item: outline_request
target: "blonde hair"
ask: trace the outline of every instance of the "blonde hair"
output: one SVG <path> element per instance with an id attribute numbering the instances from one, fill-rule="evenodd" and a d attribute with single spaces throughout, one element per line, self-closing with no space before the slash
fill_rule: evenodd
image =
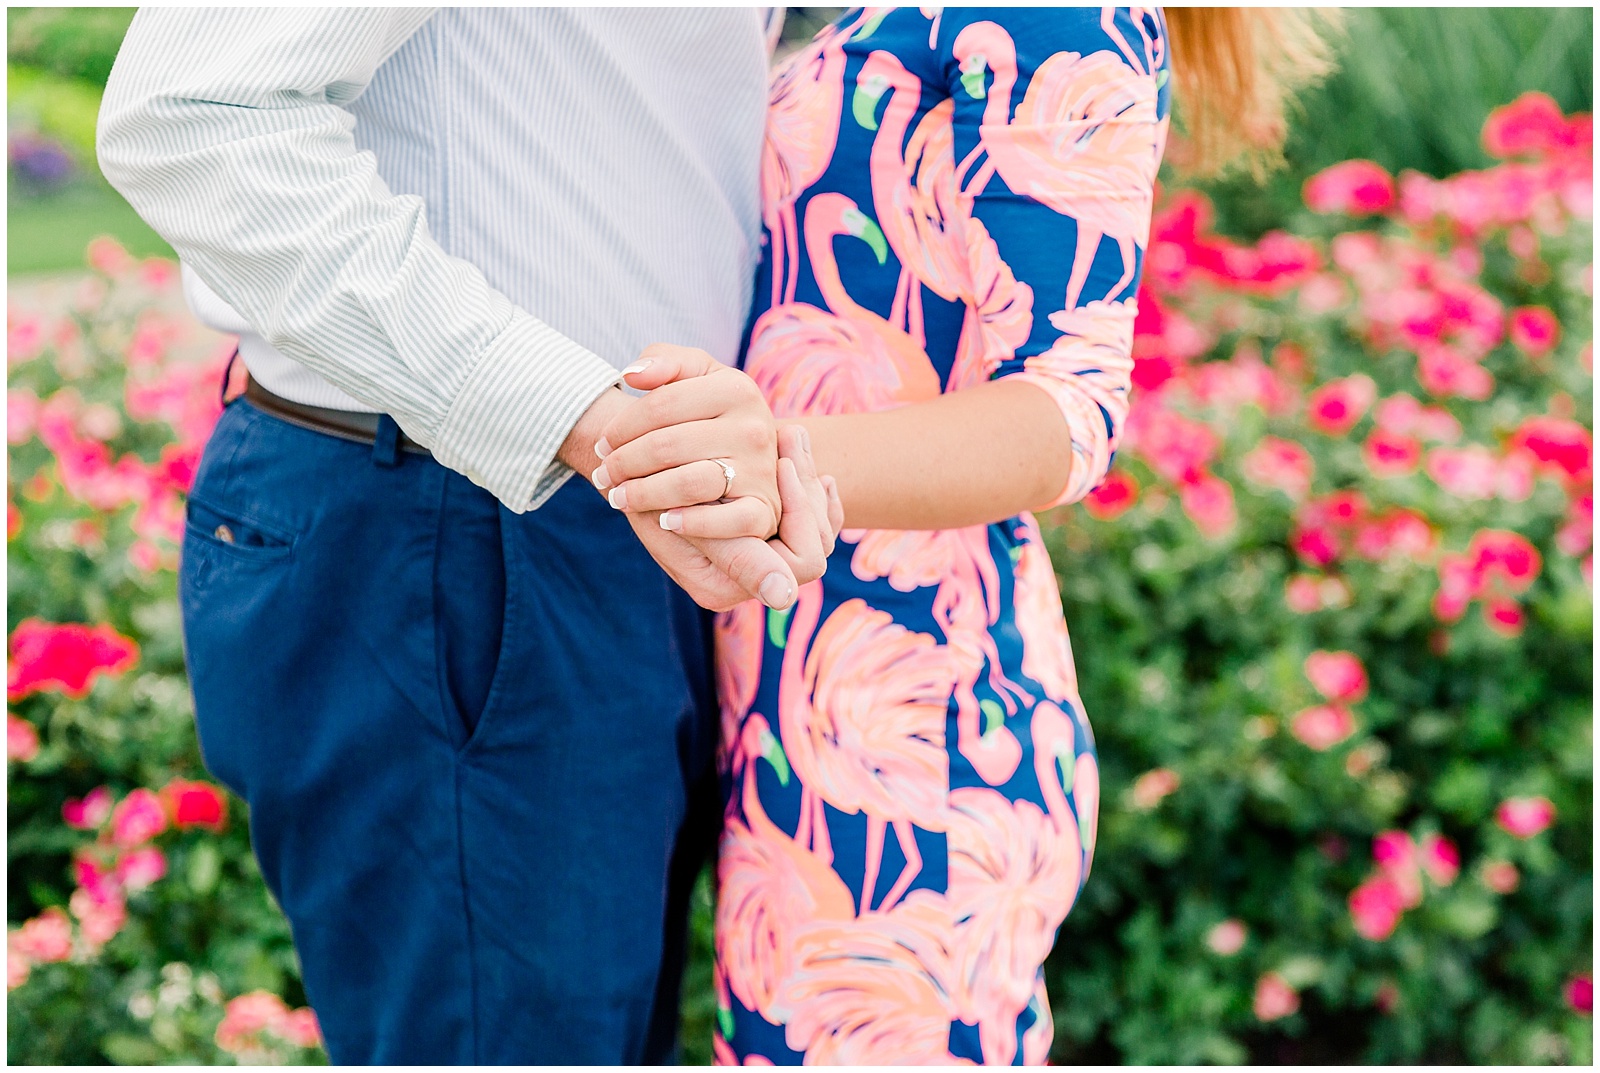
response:
<path id="1" fill-rule="evenodd" d="M 1343 26 L 1337 9 L 1167 7 L 1165 11 L 1170 43 L 1176 113 L 1180 134 L 1168 154 L 1175 166 L 1192 175 L 1213 176 L 1242 166 L 1259 180 L 1282 162 L 1282 148 L 1288 129 L 1286 113 L 1296 92 L 1320 80 L 1334 68 L 1329 37 Z"/>

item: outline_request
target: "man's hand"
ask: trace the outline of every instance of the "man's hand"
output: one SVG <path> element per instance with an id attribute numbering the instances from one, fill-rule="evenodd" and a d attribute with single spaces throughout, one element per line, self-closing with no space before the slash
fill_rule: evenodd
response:
<path id="1" fill-rule="evenodd" d="M 590 477 L 614 506 L 630 513 L 666 512 L 665 526 L 679 533 L 701 537 L 771 536 L 779 527 L 781 504 L 776 481 L 777 425 L 761 393 L 751 378 L 696 349 L 659 344 L 646 348 L 625 382 L 650 394 L 630 402 L 604 426 L 595 450 L 603 461 Z M 730 487 L 719 459 L 728 461 L 736 474 Z"/>
<path id="2" fill-rule="evenodd" d="M 798 586 L 821 577 L 843 521 L 843 508 L 831 478 L 819 477 L 799 429 L 785 426 L 778 438 L 777 483 L 781 507 L 778 537 L 767 542 L 753 537 L 725 539 L 688 539 L 661 527 L 657 513 L 628 512 L 627 516 L 641 542 L 667 573 L 702 606 L 715 611 L 726 610 L 754 596 L 770 607 L 781 610 L 792 604 Z"/>

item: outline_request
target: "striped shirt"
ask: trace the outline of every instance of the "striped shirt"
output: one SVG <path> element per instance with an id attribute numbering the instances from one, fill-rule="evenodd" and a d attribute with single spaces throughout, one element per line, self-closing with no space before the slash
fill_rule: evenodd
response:
<path id="1" fill-rule="evenodd" d="M 105 93 L 98 131 L 99 162 L 108 179 L 181 256 L 191 305 L 212 326 L 241 332 L 241 357 L 263 386 L 299 403 L 391 414 L 407 434 L 518 512 L 539 506 L 571 473 L 554 456 L 576 420 L 644 346 L 659 341 L 698 346 L 729 363 L 736 357 L 759 253 L 759 169 L 772 21 L 754 9 L 211 9 L 141 8 L 127 35 Z"/>

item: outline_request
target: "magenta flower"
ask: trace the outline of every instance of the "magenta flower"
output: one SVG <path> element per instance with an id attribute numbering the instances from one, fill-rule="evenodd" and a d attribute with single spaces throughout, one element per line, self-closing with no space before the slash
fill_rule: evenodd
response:
<path id="1" fill-rule="evenodd" d="M 1278 972 L 1267 972 L 1258 979 L 1252 1002 L 1253 1012 L 1258 1019 L 1264 1022 L 1278 1020 L 1293 1014 L 1300 1008 L 1300 998 L 1295 989 Z"/>
<path id="2" fill-rule="evenodd" d="M 1394 205 L 1396 193 L 1394 180 L 1385 169 L 1372 161 L 1356 159 L 1332 165 L 1308 179 L 1303 188 L 1304 203 L 1314 212 L 1350 215 L 1367 215 L 1385 212 Z"/>
<path id="3" fill-rule="evenodd" d="M 1229 957 L 1239 952 L 1248 938 L 1248 930 L 1241 920 L 1230 918 L 1219 923 L 1209 930 L 1205 941 L 1208 947 L 1220 956 Z"/>
<path id="4" fill-rule="evenodd" d="M 114 875 L 120 885 L 131 892 L 147 888 L 166 874 L 167 866 L 165 854 L 158 847 L 144 847 L 125 854 L 118 863 Z"/>
<path id="5" fill-rule="evenodd" d="M 1368 879 L 1355 889 L 1348 898 L 1348 905 L 1354 928 L 1359 935 L 1372 941 L 1383 941 L 1392 935 L 1403 913 L 1405 900 L 1399 886 L 1390 875 L 1380 874 Z"/>
<path id="6" fill-rule="evenodd" d="M 1459 875 L 1460 867 L 1460 854 L 1453 842 L 1442 836 L 1435 834 L 1424 837 L 1420 849 L 1421 865 L 1423 869 L 1437 886 L 1444 887 L 1451 885 Z"/>
<path id="7" fill-rule="evenodd" d="M 1500 827 L 1516 838 L 1523 839 L 1532 838 L 1550 827 L 1556 815 L 1553 803 L 1545 796 L 1510 798 L 1502 802 L 1496 812 L 1496 821 Z"/>
<path id="8" fill-rule="evenodd" d="M 1290 730 L 1294 737 L 1313 750 L 1324 751 L 1346 740 L 1355 732 L 1356 724 L 1353 715 L 1343 706 L 1328 704 L 1305 709 L 1291 717 Z"/>
<path id="9" fill-rule="evenodd" d="M 1313 392 L 1307 400 L 1307 421 L 1313 429 L 1331 436 L 1341 436 L 1349 432 L 1361 418 L 1376 399 L 1376 386 L 1373 380 L 1364 374 L 1356 374 L 1343 379 L 1328 381 Z"/>
<path id="10" fill-rule="evenodd" d="M 36 729 L 33 724 L 8 712 L 7 717 L 7 743 L 8 761 L 26 763 L 37 757 L 40 746 L 40 740 Z"/>
<path id="11" fill-rule="evenodd" d="M 71 798 L 64 802 L 62 808 L 63 819 L 69 826 L 83 830 L 95 830 L 104 824 L 111 814 L 113 802 L 109 789 L 103 786 L 92 790 L 81 799 Z"/>
<path id="12" fill-rule="evenodd" d="M 11 938 L 11 946 L 30 961 L 43 963 L 65 961 L 72 953 L 72 929 L 70 920 L 59 907 L 51 907 L 44 910 L 37 916 L 25 922 Z"/>
<path id="13" fill-rule="evenodd" d="M 1315 689 L 1331 702 L 1354 703 L 1366 698 L 1368 687 L 1368 676 L 1360 659 L 1351 652 L 1317 650 L 1307 655 L 1303 666 L 1304 672 Z"/>
<path id="14" fill-rule="evenodd" d="M 168 824 L 167 815 L 160 800 L 154 792 L 144 788 L 139 788 L 132 791 L 123 801 L 118 804 L 112 814 L 112 834 L 114 842 L 123 847 L 137 846 L 147 842 L 166 829 Z"/>
<path id="15" fill-rule="evenodd" d="M 1570 1008 L 1577 1012 L 1586 1016 L 1592 1015 L 1592 974 L 1585 972 L 1576 975 L 1569 980 L 1564 989 L 1564 996 Z"/>
<path id="16" fill-rule="evenodd" d="M 1512 310 L 1509 321 L 1509 333 L 1512 344 L 1531 357 L 1537 358 L 1548 354 L 1559 342 L 1561 334 L 1560 324 L 1553 312 L 1543 306 L 1530 306 Z"/>

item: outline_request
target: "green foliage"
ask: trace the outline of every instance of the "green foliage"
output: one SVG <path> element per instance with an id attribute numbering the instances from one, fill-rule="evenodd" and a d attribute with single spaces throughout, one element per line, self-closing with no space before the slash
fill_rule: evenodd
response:
<path id="1" fill-rule="evenodd" d="M 59 8 L 11 8 L 7 10 L 8 61 L 41 69 L 61 78 L 79 80 L 103 87 L 109 76 L 117 52 L 135 13 L 135 8 L 63 7 Z"/>

